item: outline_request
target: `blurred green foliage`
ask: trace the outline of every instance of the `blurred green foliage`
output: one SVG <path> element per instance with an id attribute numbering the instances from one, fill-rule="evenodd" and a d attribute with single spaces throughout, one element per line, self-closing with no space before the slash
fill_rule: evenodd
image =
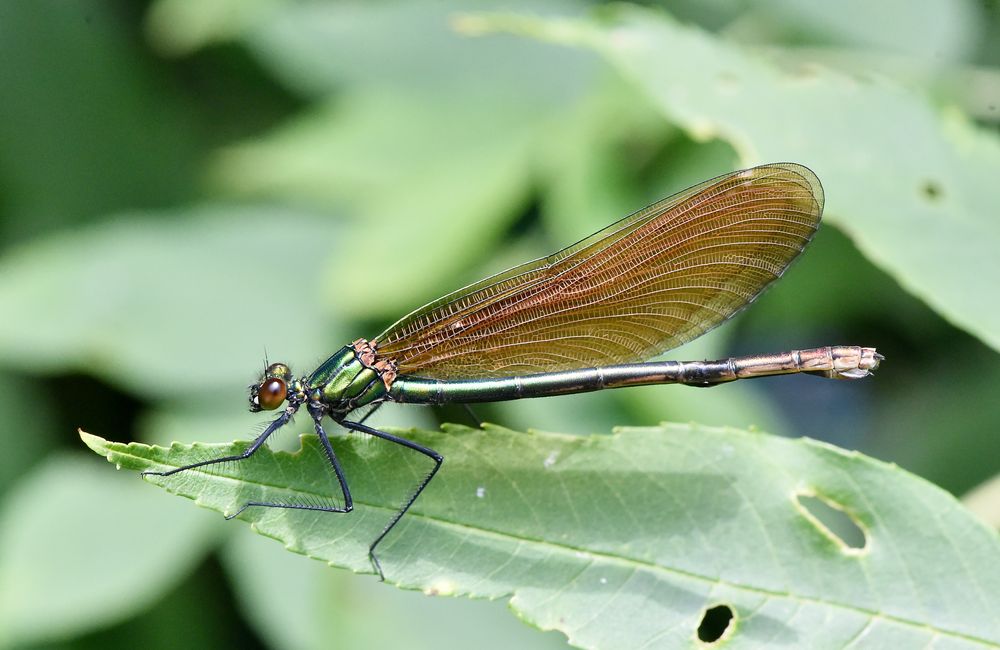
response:
<path id="1" fill-rule="evenodd" d="M 228 440 L 248 437 L 259 420 L 245 413 L 245 389 L 266 353 L 305 370 L 354 337 L 374 335 L 403 312 L 490 272 L 558 248 L 674 190 L 738 167 L 787 158 L 814 167 L 826 183 L 829 224 L 788 276 L 730 324 L 670 355 L 693 358 L 839 343 L 876 345 L 888 360 L 875 380 L 853 384 L 783 377 L 703 391 L 658 387 L 491 406 L 479 416 L 514 427 L 590 434 L 666 420 L 742 426 L 823 439 L 890 460 L 960 495 L 1000 470 L 997 261 L 1000 154 L 1000 3 L 968 1 L 808 3 L 772 0 L 750 4 L 683 0 L 649 12 L 576 3 L 479 3 L 474 9 L 574 18 L 574 22 L 515 24 L 542 40 L 506 33 L 470 34 L 478 19 L 455 2 L 350 3 L 228 0 L 84 3 L 38 0 L 0 4 L 0 402 L 7 417 L 0 436 L 0 646 L 70 648 L 241 644 L 282 648 L 317 648 L 339 634 L 345 647 L 562 647 L 564 639 L 524 628 L 498 604 L 405 594 L 304 560 L 130 477 L 117 476 L 79 445 L 76 426 L 119 440 Z M 459 412 L 386 407 L 377 422 L 423 426 L 465 417 Z M 794 89 L 775 94 L 783 72 L 798 76 Z"/>

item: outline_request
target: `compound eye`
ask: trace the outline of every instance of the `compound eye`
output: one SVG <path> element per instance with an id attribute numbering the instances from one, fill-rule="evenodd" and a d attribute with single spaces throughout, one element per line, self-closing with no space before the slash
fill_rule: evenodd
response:
<path id="1" fill-rule="evenodd" d="M 291 370 L 286 364 L 280 363 L 273 363 L 266 368 L 264 373 L 266 377 L 276 377 L 280 379 L 287 380 L 291 377 Z"/>
<path id="2" fill-rule="evenodd" d="M 272 377 L 262 382 L 258 388 L 257 397 L 257 402 L 262 410 L 274 410 L 281 406 L 287 395 L 287 385 L 281 378 Z"/>

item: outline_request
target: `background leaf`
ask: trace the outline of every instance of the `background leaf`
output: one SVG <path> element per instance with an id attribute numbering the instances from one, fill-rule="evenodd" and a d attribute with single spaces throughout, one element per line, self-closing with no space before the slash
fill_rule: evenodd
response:
<path id="1" fill-rule="evenodd" d="M 0 602 L 0 640 L 8 643 L 54 641 L 125 619 L 151 604 L 165 588 L 175 583 L 210 551 L 213 541 L 222 533 L 207 515 L 162 499 L 155 507 L 143 497 L 141 484 L 132 477 L 101 471 L 78 456 L 54 456 L 35 470 L 4 502 L 0 518 L 0 581 L 5 585 Z M 116 521 L 129 520 L 127 535 L 120 535 Z M 114 571 L 116 565 L 128 566 L 128 571 Z"/>
<path id="2" fill-rule="evenodd" d="M 224 563 L 235 584 L 240 585 L 241 603 L 250 622 L 275 646 L 294 648 L 325 648 L 332 638 L 345 647 L 364 647 L 371 642 L 386 647 L 404 647 L 419 650 L 447 647 L 508 648 L 512 642 L 540 648 L 566 648 L 565 637 L 556 632 L 540 634 L 509 615 L 502 601 L 447 599 L 450 607 L 441 609 L 435 605 L 441 600 L 428 598 L 422 592 L 387 589 L 366 575 L 315 569 L 320 566 L 288 552 L 271 540 L 248 534 L 232 537 L 223 554 Z M 282 593 L 281 602 L 275 602 L 274 593 Z M 490 629 L 493 633 L 483 636 L 483 629 Z"/>
<path id="3" fill-rule="evenodd" d="M 1000 313 L 974 297 L 987 294 L 1000 278 L 1000 262 L 994 253 L 1000 240 L 1000 230 L 991 210 L 1000 200 L 1000 190 L 982 180 L 1000 175 L 1000 140 L 990 131 L 975 127 L 955 112 L 938 113 L 926 98 L 883 80 L 861 80 L 827 69 L 781 62 L 716 39 L 697 28 L 686 27 L 658 12 L 623 6 L 601 21 L 544 21 L 528 18 L 465 20 L 465 29 L 506 28 L 555 41 L 586 45 L 602 53 L 656 102 L 664 112 L 698 139 L 722 138 L 734 146 L 745 166 L 777 160 L 802 161 L 821 177 L 827 194 L 826 216 L 846 231 L 865 254 L 944 315 L 1000 350 Z M 669 63 L 683 57 L 698 61 L 698 66 L 676 66 Z"/>
<path id="4" fill-rule="evenodd" d="M 187 212 L 182 219 L 159 223 L 147 218 L 131 216 L 10 252 L 0 270 L 0 301 L 20 318 L 0 322 L 0 345 L 9 363 L 83 368 L 147 394 L 190 393 L 233 385 L 232 378 L 246 373 L 245 352 L 253 345 L 261 358 L 268 346 L 281 348 L 292 359 L 312 359 L 315 342 L 325 341 L 336 328 L 314 302 L 302 298 L 300 312 L 307 315 L 296 326 L 298 336 L 290 337 L 279 327 L 268 329 L 267 309 L 259 299 L 285 300 L 289 279 L 284 265 L 295 258 L 299 292 L 315 293 L 324 253 L 336 238 L 336 223 L 294 211 L 275 209 L 206 208 Z M 213 302 L 224 299 L 230 308 L 213 313 Z M 159 243 L 154 251 L 144 244 L 152 239 Z"/>

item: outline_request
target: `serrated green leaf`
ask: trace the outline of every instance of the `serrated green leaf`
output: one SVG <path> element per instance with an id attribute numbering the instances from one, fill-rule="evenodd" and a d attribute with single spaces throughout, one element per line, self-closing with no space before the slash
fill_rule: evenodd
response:
<path id="1" fill-rule="evenodd" d="M 653 99 L 663 112 L 697 139 L 722 138 L 734 146 L 745 164 L 790 160 L 809 165 L 822 179 L 826 193 L 826 216 L 849 234 L 865 255 L 950 321 L 1000 350 L 1000 309 L 981 300 L 1000 283 L 1000 227 L 994 216 L 1000 197 L 1000 139 L 954 111 L 938 112 L 928 98 L 884 80 L 859 79 L 804 62 L 795 67 L 780 66 L 772 59 L 693 27 L 681 25 L 662 12 L 622 6 L 596 20 L 548 20 L 511 15 L 463 19 L 465 31 L 508 30 L 551 41 L 587 46 L 599 52 Z"/>
<path id="2" fill-rule="evenodd" d="M 695 633 L 705 608 L 722 603 L 737 613 L 731 641 L 742 647 L 838 647 L 863 640 L 866 647 L 1000 647 L 1000 537 L 963 509 L 951 495 L 891 465 L 807 439 L 791 440 L 731 429 L 667 425 L 619 430 L 615 435 L 583 437 L 452 426 L 443 432 L 397 431 L 444 454 L 443 471 L 379 551 L 388 582 L 430 593 L 510 599 L 512 609 L 540 628 L 561 630 L 576 645 L 588 648 L 684 647 L 697 645 Z M 355 495 L 356 511 L 350 515 L 251 509 L 241 515 L 260 533 L 278 539 L 291 550 L 355 571 L 368 571 L 367 546 L 429 463 L 411 453 L 354 436 L 333 441 Z M 314 436 L 304 436 L 302 450 L 293 454 L 262 450 L 257 460 L 152 481 L 221 512 L 233 512 L 247 500 L 329 496 L 332 479 Z M 246 442 L 219 446 L 173 445 L 170 449 L 108 442 L 91 434 L 81 434 L 90 447 L 122 467 L 163 469 L 246 448 Z M 847 512 L 868 538 L 864 549 L 845 548 L 816 524 L 795 499 L 813 494 Z"/>

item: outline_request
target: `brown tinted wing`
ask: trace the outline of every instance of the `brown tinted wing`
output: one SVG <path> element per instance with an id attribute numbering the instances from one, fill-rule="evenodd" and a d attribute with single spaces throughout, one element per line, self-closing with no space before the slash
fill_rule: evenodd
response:
<path id="1" fill-rule="evenodd" d="M 376 339 L 380 355 L 396 360 L 400 374 L 444 379 L 500 377 L 642 361 L 690 340 L 723 322 L 747 304 L 781 274 L 806 245 L 818 227 L 823 207 L 822 185 L 809 169 L 795 164 L 771 164 L 729 174 L 705 182 L 652 205 L 551 256 L 522 265 L 441 298 L 403 318 Z"/>

